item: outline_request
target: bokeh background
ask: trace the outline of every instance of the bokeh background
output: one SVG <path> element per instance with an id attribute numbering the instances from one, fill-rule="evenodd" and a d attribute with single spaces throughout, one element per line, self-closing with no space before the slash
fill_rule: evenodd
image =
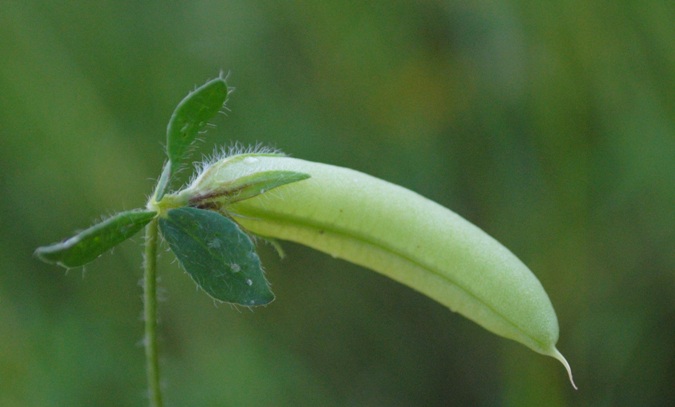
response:
<path id="1" fill-rule="evenodd" d="M 236 142 L 271 145 L 298 157 L 355 168 L 413 189 L 460 213 L 505 244 L 529 265 L 545 286 L 558 313 L 561 329 L 559 347 L 571 362 L 580 391 L 573 391 L 559 363 L 494 335 L 415 292 L 374 273 L 294 244 L 284 244 L 288 257 L 281 261 L 268 245 L 259 249 L 278 300 L 269 306 L 251 311 L 213 303 L 166 254 L 161 258 L 161 352 L 167 406 L 668 406 L 675 401 L 675 19 L 675 5 L 667 0 L 585 1 L 250 1 L 66 1 L 0 0 L 0 406 L 141 406 L 146 402 L 142 346 L 140 235 L 81 270 L 64 270 L 38 262 L 31 254 L 38 245 L 54 242 L 106 215 L 144 205 L 163 162 L 164 128 L 175 105 L 190 89 L 224 70 L 235 89 L 227 117 L 217 118 L 199 153 Z"/>

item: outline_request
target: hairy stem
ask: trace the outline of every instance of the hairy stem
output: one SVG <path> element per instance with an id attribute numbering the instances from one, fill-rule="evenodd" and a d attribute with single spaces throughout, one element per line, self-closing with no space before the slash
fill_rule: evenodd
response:
<path id="1" fill-rule="evenodd" d="M 146 227 L 145 251 L 144 272 L 143 286 L 144 292 L 144 308 L 145 336 L 144 341 L 146 360 L 146 369 L 149 392 L 149 403 L 151 407 L 159 407 L 163 406 L 160 385 L 160 379 L 158 357 L 157 334 L 157 303 L 156 284 L 157 280 L 156 273 L 157 256 L 158 234 L 158 224 L 157 219 L 153 219 Z"/>

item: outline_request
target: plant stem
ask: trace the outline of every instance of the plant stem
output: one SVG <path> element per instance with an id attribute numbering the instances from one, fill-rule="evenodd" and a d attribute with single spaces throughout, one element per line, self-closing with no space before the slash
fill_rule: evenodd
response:
<path id="1" fill-rule="evenodd" d="M 144 310 L 145 332 L 144 344 L 146 359 L 146 369 L 149 392 L 149 401 L 151 407 L 160 407 L 163 405 L 160 384 L 157 338 L 157 292 L 156 285 L 157 281 L 156 272 L 157 256 L 158 234 L 158 222 L 155 217 L 146 227 L 144 271 L 143 290 L 144 288 Z"/>

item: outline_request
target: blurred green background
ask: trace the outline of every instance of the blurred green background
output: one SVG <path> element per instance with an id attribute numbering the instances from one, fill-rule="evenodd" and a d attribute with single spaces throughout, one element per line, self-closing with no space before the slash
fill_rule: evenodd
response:
<path id="1" fill-rule="evenodd" d="M 143 206 L 163 161 L 164 128 L 175 105 L 190 89 L 224 70 L 237 90 L 230 99 L 228 117 L 218 117 L 200 152 L 235 141 L 270 145 L 302 158 L 350 167 L 408 187 L 458 212 L 501 241 L 529 265 L 545 286 L 558 313 L 561 329 L 559 348 L 571 362 L 580 391 L 573 391 L 559 363 L 490 333 L 415 292 L 373 273 L 294 244 L 284 244 L 288 257 L 281 261 L 268 245 L 259 249 L 278 299 L 270 306 L 251 311 L 213 303 L 166 254 L 161 261 L 161 352 L 167 406 L 667 406 L 675 401 L 675 32 L 675 5 L 667 0 L 587 1 L 347 1 L 60 1 L 0 0 L 0 226 L 0 406 L 142 406 L 145 402 L 140 289 L 141 235 L 81 270 L 64 271 L 38 262 L 31 254 L 38 245 L 55 242 L 107 214 Z"/>

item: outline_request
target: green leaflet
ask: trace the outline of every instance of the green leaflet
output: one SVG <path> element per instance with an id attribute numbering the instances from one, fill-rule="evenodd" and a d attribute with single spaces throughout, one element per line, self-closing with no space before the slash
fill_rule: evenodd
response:
<path id="1" fill-rule="evenodd" d="M 165 217 L 160 218 L 159 223 L 162 234 L 183 267 L 201 289 L 217 300 L 248 306 L 263 305 L 270 303 L 274 298 L 264 274 L 252 240 L 234 222 L 215 212 L 188 207 L 169 210 Z"/>
<path id="2" fill-rule="evenodd" d="M 205 127 L 207 123 L 216 113 L 222 109 L 228 95 L 228 88 L 224 78 L 219 77 L 207 82 L 190 93 L 178 104 L 171 117 L 167 129 L 167 152 L 171 167 L 171 175 L 175 174 L 180 165 L 184 161 L 186 154 L 198 135 Z"/>
<path id="3" fill-rule="evenodd" d="M 213 189 L 205 189 L 202 193 L 190 197 L 189 201 L 192 206 L 204 207 L 218 209 L 225 207 L 232 203 L 251 198 L 269 191 L 280 186 L 303 180 L 310 177 L 308 174 L 291 171 L 263 171 L 238 178 L 226 183 L 217 183 L 213 185 Z M 193 191 L 188 191 L 188 197 Z"/>
<path id="4" fill-rule="evenodd" d="M 34 253 L 43 261 L 60 265 L 67 268 L 81 266 L 94 260 L 102 254 L 135 234 L 156 216 L 156 211 L 134 210 L 119 213 L 85 230 L 62 242 L 38 248 Z"/>

